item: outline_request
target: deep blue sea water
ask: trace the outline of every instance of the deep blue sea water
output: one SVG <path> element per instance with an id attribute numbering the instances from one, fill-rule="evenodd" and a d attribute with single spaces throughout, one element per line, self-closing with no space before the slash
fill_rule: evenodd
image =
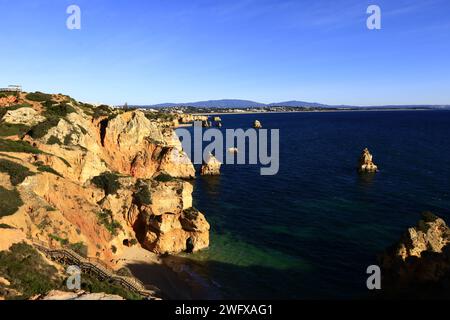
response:
<path id="1" fill-rule="evenodd" d="M 356 298 L 366 296 L 366 267 L 376 262 L 376 255 L 397 240 L 407 227 L 415 225 L 422 211 L 429 210 L 450 221 L 450 111 L 380 111 L 376 112 L 345 112 L 227 115 L 221 116 L 224 128 L 249 128 L 255 119 L 260 120 L 265 128 L 280 128 L 280 170 L 276 176 L 261 176 L 257 165 L 223 165 L 221 177 L 200 177 L 195 182 L 194 201 L 197 208 L 204 213 L 211 225 L 211 246 L 207 250 L 187 256 L 190 266 L 214 285 L 225 298 Z M 380 170 L 375 176 L 360 176 L 356 170 L 356 163 L 364 147 L 369 147 Z"/>

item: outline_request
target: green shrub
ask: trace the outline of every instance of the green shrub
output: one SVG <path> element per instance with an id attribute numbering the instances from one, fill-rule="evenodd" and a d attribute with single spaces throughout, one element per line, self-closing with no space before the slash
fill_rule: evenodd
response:
<path id="1" fill-rule="evenodd" d="M 88 247 L 82 242 L 76 242 L 78 243 L 73 243 L 68 246 L 69 248 L 83 257 L 87 257 L 88 255 Z"/>
<path id="2" fill-rule="evenodd" d="M 116 236 L 118 233 L 118 229 L 123 229 L 119 222 L 115 221 L 112 214 L 111 210 L 106 209 L 97 213 L 97 216 L 100 224 L 104 226 L 110 233 L 111 235 Z"/>
<path id="3" fill-rule="evenodd" d="M 43 107 L 45 108 L 49 108 L 56 104 L 57 104 L 59 103 L 53 100 L 48 100 L 44 102 L 42 102 Z"/>
<path id="4" fill-rule="evenodd" d="M 43 152 L 35 147 L 32 146 L 28 143 L 24 141 L 14 141 L 10 140 L 0 139 L 0 150 L 4 152 L 19 152 L 26 153 L 39 154 L 43 153 Z"/>
<path id="5" fill-rule="evenodd" d="M 159 182 L 167 182 L 176 181 L 177 179 L 168 174 L 164 172 L 162 172 L 160 173 L 153 179 Z"/>
<path id="6" fill-rule="evenodd" d="M 92 116 L 94 115 L 94 106 L 86 103 L 82 103 L 78 104 L 79 108 L 87 115 Z"/>
<path id="7" fill-rule="evenodd" d="M 29 131 L 30 127 L 23 124 L 14 124 L 3 122 L 4 123 L 0 123 L 0 136 L 18 136 L 22 137 L 24 135 Z"/>
<path id="8" fill-rule="evenodd" d="M 100 105 L 100 106 L 93 108 L 93 118 L 97 119 L 98 118 L 104 116 L 110 116 L 110 115 L 113 111 L 113 109 L 106 105 Z"/>
<path id="9" fill-rule="evenodd" d="M 147 184 L 138 181 L 137 187 L 136 185 L 137 190 L 134 194 L 134 201 L 139 205 L 148 205 L 152 204 L 151 195 L 151 193 L 149 189 Z"/>
<path id="10" fill-rule="evenodd" d="M 38 171 L 43 172 L 47 172 L 51 173 L 60 177 L 62 177 L 62 175 L 55 170 L 49 166 L 47 165 L 45 165 L 40 161 L 36 162 L 33 164 L 37 167 Z"/>
<path id="11" fill-rule="evenodd" d="M 22 200 L 19 193 L 16 189 L 10 190 L 4 188 L 4 187 L 0 186 L 0 217 L 7 216 L 11 215 L 17 212 L 17 211 L 23 204 Z"/>
<path id="12" fill-rule="evenodd" d="M 126 289 L 119 285 L 109 283 L 108 281 L 101 281 L 88 274 L 84 274 L 81 278 L 81 289 L 87 292 L 103 292 L 107 294 L 111 294 L 118 295 L 128 300 L 142 300 L 141 296 L 131 291 Z"/>
<path id="13" fill-rule="evenodd" d="M 66 246 L 70 244 L 69 240 L 65 238 L 62 238 L 54 234 L 49 234 L 48 237 L 60 243 L 61 246 Z"/>
<path id="14" fill-rule="evenodd" d="M 100 188 L 104 190 L 106 195 L 118 193 L 117 192 L 120 187 L 120 184 L 118 180 L 118 175 L 114 173 L 106 172 L 105 172 L 95 177 L 91 180 L 93 184 Z"/>
<path id="15" fill-rule="evenodd" d="M 15 229 L 15 228 L 7 224 L 0 223 L 0 229 Z"/>
<path id="16" fill-rule="evenodd" d="M 117 252 L 117 247 L 114 245 L 113 246 L 112 244 L 111 249 L 114 254 Z"/>
<path id="17" fill-rule="evenodd" d="M 176 119 L 177 118 L 176 115 L 168 113 L 162 112 L 145 112 L 145 117 L 151 121 L 155 121 L 157 120 L 164 121 L 172 121 Z"/>
<path id="18" fill-rule="evenodd" d="M 64 138 L 63 144 L 67 146 L 71 144 L 72 138 L 72 136 L 73 132 L 69 132 Z"/>
<path id="19" fill-rule="evenodd" d="M 15 186 L 23 182 L 26 177 L 34 175 L 35 174 L 28 169 L 28 168 L 21 165 L 15 162 L 10 161 L 5 159 L 0 159 L 0 172 L 6 173 L 8 174 L 10 178 L 11 184 Z"/>
<path id="20" fill-rule="evenodd" d="M 18 97 L 19 93 L 15 91 L 1 91 L 0 94 L 0 98 L 4 98 L 10 96 L 14 96 Z"/>
<path id="21" fill-rule="evenodd" d="M 58 104 L 54 105 L 48 101 L 45 104 L 45 111 L 41 114 L 47 118 L 46 120 L 36 125 L 27 132 L 28 135 L 35 139 L 41 138 L 45 136 L 51 128 L 56 127 L 61 119 L 65 118 L 69 114 L 75 112 L 75 109 L 71 106 L 67 104 Z M 55 143 L 55 140 L 52 140 L 53 144 Z"/>
<path id="22" fill-rule="evenodd" d="M 46 106 L 46 110 L 42 114 L 48 119 L 53 119 L 58 118 L 56 119 L 64 118 L 69 114 L 75 112 L 74 108 L 68 104 L 62 103 L 63 104 L 59 104 L 55 105 L 51 104 L 48 106 Z"/>
<path id="23" fill-rule="evenodd" d="M 53 135 L 52 136 L 51 135 L 47 141 L 47 144 L 52 145 L 56 144 L 60 145 L 62 144 L 59 138 Z"/>
<path id="24" fill-rule="evenodd" d="M 33 92 L 35 93 L 30 93 L 25 96 L 26 99 L 33 101 L 42 102 L 46 101 L 51 100 L 52 96 L 50 94 L 46 94 L 41 92 Z"/>
<path id="25" fill-rule="evenodd" d="M 0 275 L 10 281 L 10 287 L 21 293 L 21 296 L 13 296 L 10 291 L 6 291 L 6 299 L 27 299 L 36 294 L 44 294 L 53 289 L 60 289 L 63 281 L 58 276 L 57 270 L 54 266 L 47 264 L 40 254 L 30 245 L 22 243 L 12 245 L 9 250 L 0 252 Z"/>
<path id="26" fill-rule="evenodd" d="M 40 123 L 35 126 L 30 130 L 26 133 L 34 139 L 38 139 L 43 137 L 47 134 L 50 129 L 58 125 L 60 118 L 50 118 Z"/>

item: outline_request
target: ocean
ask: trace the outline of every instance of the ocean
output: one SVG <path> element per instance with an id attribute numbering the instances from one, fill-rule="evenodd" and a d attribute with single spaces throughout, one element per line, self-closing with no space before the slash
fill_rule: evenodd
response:
<path id="1" fill-rule="evenodd" d="M 318 298 L 346 299 L 364 297 L 368 294 L 366 283 L 368 266 L 377 263 L 377 255 L 387 247 L 396 242 L 407 228 L 416 224 L 422 211 L 428 210 L 450 221 L 450 111 L 379 111 L 373 112 L 350 112 L 279 113 L 263 114 L 221 115 L 224 130 L 228 128 L 250 128 L 256 119 L 260 120 L 265 128 L 280 129 L 280 169 L 278 175 L 261 177 L 258 165 L 223 165 L 221 177 L 199 177 L 194 183 L 194 205 L 205 214 L 211 225 L 211 244 L 209 249 L 190 255 L 182 255 L 187 268 L 199 276 L 224 298 L 243 299 L 313 299 Z M 380 171 L 374 175 L 359 175 L 356 169 L 358 158 L 365 147 L 369 148 Z"/>

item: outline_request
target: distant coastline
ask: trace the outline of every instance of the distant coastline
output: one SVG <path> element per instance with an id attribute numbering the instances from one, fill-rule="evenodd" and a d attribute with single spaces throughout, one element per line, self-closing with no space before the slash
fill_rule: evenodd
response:
<path id="1" fill-rule="evenodd" d="M 321 113 L 344 112 L 369 112 L 392 111 L 450 111 L 449 109 L 442 109 L 420 108 L 394 108 L 390 109 L 339 109 L 307 110 L 303 110 L 281 111 L 244 111 L 216 112 L 192 113 L 192 115 L 197 116 L 221 115 L 234 114 L 232 115 L 239 114 L 271 114 L 294 113 Z"/>

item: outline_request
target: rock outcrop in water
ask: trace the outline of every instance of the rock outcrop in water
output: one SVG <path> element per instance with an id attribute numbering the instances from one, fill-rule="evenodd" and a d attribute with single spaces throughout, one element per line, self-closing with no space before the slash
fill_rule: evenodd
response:
<path id="1" fill-rule="evenodd" d="M 378 171 L 378 167 L 373 163 L 373 157 L 371 153 L 369 152 L 368 148 L 365 148 L 362 153 L 359 160 L 358 171 L 362 173 L 367 172 L 376 172 Z"/>
<path id="2" fill-rule="evenodd" d="M 208 175 L 220 175 L 220 170 L 222 163 L 215 157 L 210 153 L 208 158 L 202 166 L 201 169 L 201 175 L 207 176 Z"/>
<path id="3" fill-rule="evenodd" d="M 382 269 L 382 288 L 386 294 L 398 297 L 440 297 L 443 295 L 448 296 L 450 292 L 450 229 L 446 224 L 444 220 L 429 212 L 422 213 L 422 218 L 415 227 L 409 228 L 401 238 L 399 242 L 385 251 L 380 257 L 380 265 Z"/>
<path id="4" fill-rule="evenodd" d="M 260 121 L 259 120 L 255 120 L 253 126 L 253 128 L 258 129 L 262 128 L 262 125 Z"/>

